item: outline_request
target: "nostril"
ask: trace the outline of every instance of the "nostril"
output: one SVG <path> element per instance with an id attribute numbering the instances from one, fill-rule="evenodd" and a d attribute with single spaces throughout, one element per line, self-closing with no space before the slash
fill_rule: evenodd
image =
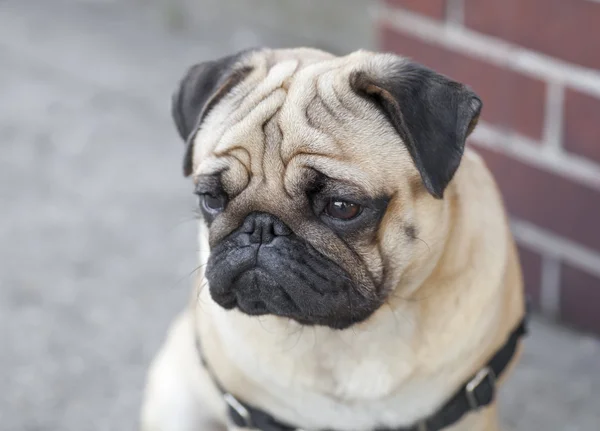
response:
<path id="1" fill-rule="evenodd" d="M 253 243 L 269 244 L 278 236 L 286 236 L 291 234 L 292 232 L 284 223 L 273 215 L 264 213 L 254 213 L 247 217 L 240 230 L 244 233 L 249 235 L 250 242 Z"/>
<path id="2" fill-rule="evenodd" d="M 292 234 L 291 229 L 281 222 L 277 221 L 279 222 L 274 223 L 273 227 L 273 231 L 274 235 L 279 236 L 286 236 Z"/>
<path id="3" fill-rule="evenodd" d="M 254 218 L 248 217 L 244 222 L 240 230 L 244 233 L 252 234 L 255 230 L 256 225 L 255 220 Z"/>
<path id="4" fill-rule="evenodd" d="M 259 243 L 264 242 L 263 237 L 264 231 L 263 226 L 259 225 L 255 225 L 254 229 L 250 232 L 250 239 L 252 243 Z"/>
<path id="5" fill-rule="evenodd" d="M 267 222 L 263 224 L 262 225 L 262 243 L 264 244 L 268 244 L 272 242 L 275 237 L 274 230 L 274 226 L 272 222 Z"/>

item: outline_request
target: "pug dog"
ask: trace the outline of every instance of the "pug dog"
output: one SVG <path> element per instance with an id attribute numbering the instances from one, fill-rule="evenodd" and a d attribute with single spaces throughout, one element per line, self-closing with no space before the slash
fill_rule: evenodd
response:
<path id="1" fill-rule="evenodd" d="M 172 112 L 180 137 L 185 141 L 184 174 L 191 177 L 202 219 L 199 225 L 200 260 L 197 282 L 188 308 L 174 321 L 165 343 L 150 368 L 141 417 L 142 431 L 291 430 L 369 431 L 374 430 L 495 430 L 499 428 L 495 393 L 517 358 L 523 329 L 524 305 L 520 265 L 499 192 L 481 157 L 464 145 L 480 114 L 482 101 L 466 86 L 401 56 L 363 51 L 340 57 L 316 49 L 255 49 L 190 67 L 173 97 Z"/>

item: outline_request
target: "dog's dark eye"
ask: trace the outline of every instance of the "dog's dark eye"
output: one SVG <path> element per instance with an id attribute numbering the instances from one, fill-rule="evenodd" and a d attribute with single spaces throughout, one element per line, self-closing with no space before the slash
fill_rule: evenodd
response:
<path id="1" fill-rule="evenodd" d="M 360 205 L 346 201 L 332 199 L 334 200 L 330 200 L 325 209 L 325 213 L 329 216 L 336 219 L 345 220 L 350 220 L 358 216 L 362 209 Z"/>
<path id="2" fill-rule="evenodd" d="M 217 196 L 214 196 L 210 194 L 202 194 L 199 196 L 201 208 L 210 214 L 215 214 L 219 213 L 223 211 L 226 205 L 226 200 L 225 196 L 221 195 Z"/>

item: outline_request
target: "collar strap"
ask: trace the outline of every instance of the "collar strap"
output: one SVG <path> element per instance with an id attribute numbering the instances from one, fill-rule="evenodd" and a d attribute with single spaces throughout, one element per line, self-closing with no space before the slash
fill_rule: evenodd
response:
<path id="1" fill-rule="evenodd" d="M 490 361 L 456 391 L 444 405 L 435 413 L 410 427 L 394 428 L 378 428 L 374 431 L 437 431 L 456 423 L 467 413 L 477 410 L 490 404 L 494 400 L 496 388 L 496 382 L 508 365 L 515 354 L 519 339 L 526 334 L 527 315 L 525 316 L 517 327 L 510 335 L 507 341 L 495 354 Z M 227 405 L 229 418 L 237 427 L 253 429 L 264 431 L 305 431 L 282 423 L 266 412 L 242 401 L 227 391 L 218 382 L 204 357 L 198 337 L 196 337 L 196 343 L 200 360 L 212 378 L 213 382 L 221 393 L 224 401 Z"/>

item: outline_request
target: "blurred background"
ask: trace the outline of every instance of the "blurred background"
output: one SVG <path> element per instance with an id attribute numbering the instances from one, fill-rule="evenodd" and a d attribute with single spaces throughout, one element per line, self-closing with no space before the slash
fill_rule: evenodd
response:
<path id="1" fill-rule="evenodd" d="M 4 0 L 0 2 L 0 396 L 0 429 L 10 431 L 58 430 L 63 431 L 135 429 L 146 367 L 163 339 L 170 320 L 185 305 L 192 281 L 196 250 L 193 189 L 180 173 L 183 147 L 170 120 L 169 105 L 171 92 L 188 65 L 252 46 L 314 46 L 342 54 L 362 47 L 405 54 L 472 86 L 484 99 L 484 115 L 470 144 L 483 155 L 496 176 L 505 197 L 520 248 L 527 286 L 536 312 L 521 364 L 502 393 L 501 414 L 509 430 L 600 430 L 600 280 L 600 50 L 600 2 L 593 0 L 238 0 Z"/>

